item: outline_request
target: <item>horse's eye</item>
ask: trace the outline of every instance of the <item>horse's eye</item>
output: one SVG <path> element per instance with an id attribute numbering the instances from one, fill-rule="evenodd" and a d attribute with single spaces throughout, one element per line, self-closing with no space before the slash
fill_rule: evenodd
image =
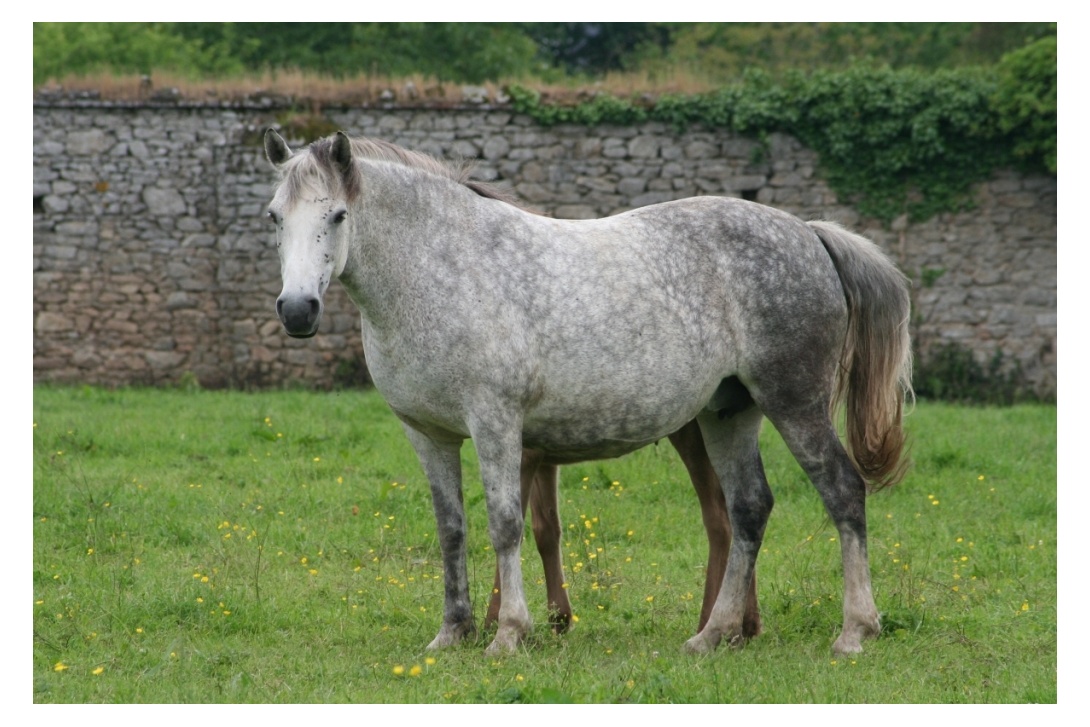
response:
<path id="1" fill-rule="evenodd" d="M 339 210 L 334 216 L 332 220 L 333 224 L 339 225 L 345 221 L 347 214 L 347 210 Z"/>
<path id="2" fill-rule="evenodd" d="M 280 223 L 279 217 L 273 210 L 268 210 L 266 214 L 270 221 L 272 221 L 275 225 Z"/>

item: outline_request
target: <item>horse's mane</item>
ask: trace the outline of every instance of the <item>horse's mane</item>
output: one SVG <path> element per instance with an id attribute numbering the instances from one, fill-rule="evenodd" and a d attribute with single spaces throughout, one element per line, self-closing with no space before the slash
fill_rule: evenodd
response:
<path id="1" fill-rule="evenodd" d="M 359 137 L 351 139 L 352 157 L 391 163 L 419 170 L 431 175 L 447 179 L 466 187 L 480 196 L 519 206 L 517 199 L 513 194 L 496 186 L 470 178 L 475 166 L 474 161 L 444 162 L 424 153 L 411 150 L 380 140 Z M 332 153 L 334 136 L 329 136 L 310 143 L 305 152 L 293 155 L 284 166 L 282 184 L 287 185 L 287 199 L 289 203 L 299 198 L 305 189 L 312 189 L 319 184 L 351 201 L 358 197 L 363 179 L 357 167 L 345 175 L 337 171 Z"/>

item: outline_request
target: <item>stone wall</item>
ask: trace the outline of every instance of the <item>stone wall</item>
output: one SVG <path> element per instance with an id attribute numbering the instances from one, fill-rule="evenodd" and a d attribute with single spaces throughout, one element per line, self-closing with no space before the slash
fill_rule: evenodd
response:
<path id="1" fill-rule="evenodd" d="M 260 148 L 260 133 L 285 113 L 269 107 L 49 103 L 34 105 L 34 381 L 165 385 L 195 378 L 204 387 L 329 386 L 363 371 L 357 313 L 337 285 L 329 290 L 322 333 L 304 342 L 283 335 L 272 308 L 280 287 L 278 260 L 264 213 L 274 179 Z M 477 177 L 510 185 L 531 209 L 557 217 L 589 218 L 692 195 L 728 195 L 757 200 L 807 219 L 834 219 L 869 236 L 885 248 L 915 282 L 915 332 L 922 355 L 948 341 L 971 349 L 982 363 L 999 352 L 1019 367 L 1038 394 L 1054 397 L 1056 382 L 1056 179 L 1003 172 L 976 188 L 976 207 L 968 213 L 945 214 L 921 224 L 879 225 L 840 201 L 822 178 L 816 154 L 788 136 L 773 135 L 765 145 L 724 132 L 695 129 L 682 134 L 655 123 L 631 127 L 540 126 L 502 107 L 454 109 L 323 109 L 324 121 L 351 134 L 376 137 L 441 156 L 479 159 Z"/>

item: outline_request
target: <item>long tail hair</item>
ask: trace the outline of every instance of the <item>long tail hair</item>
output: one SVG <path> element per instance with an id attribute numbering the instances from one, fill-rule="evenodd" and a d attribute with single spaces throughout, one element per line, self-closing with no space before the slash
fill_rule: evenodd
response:
<path id="1" fill-rule="evenodd" d="M 832 406 L 845 405 L 847 447 L 855 466 L 873 490 L 896 484 L 903 477 L 909 463 L 906 453 L 906 436 L 902 426 L 903 405 L 914 398 L 911 384 L 912 359 L 908 327 L 910 314 L 909 281 L 874 243 L 831 222 L 811 221 L 810 225 L 826 248 L 839 275 L 849 307 L 849 326 L 838 374 L 837 387 Z"/>

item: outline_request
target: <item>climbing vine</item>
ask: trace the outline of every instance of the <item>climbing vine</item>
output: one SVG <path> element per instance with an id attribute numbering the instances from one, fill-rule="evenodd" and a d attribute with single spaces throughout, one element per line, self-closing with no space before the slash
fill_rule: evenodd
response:
<path id="1" fill-rule="evenodd" d="M 761 138 L 774 131 L 792 134 L 817 152 L 831 187 L 863 213 L 888 221 L 905 214 L 913 221 L 969 207 L 971 185 L 987 178 L 997 167 L 1012 166 L 1055 173 L 1056 87 L 1055 38 L 1032 44 L 992 68 L 968 68 L 936 72 L 859 66 L 844 72 L 793 73 L 779 79 L 751 71 L 738 83 L 706 94 L 624 99 L 602 94 L 577 104 L 550 103 L 535 91 L 518 85 L 507 88 L 514 108 L 546 126 L 561 123 L 634 125 L 648 121 L 666 122 L 679 131 L 697 124 Z"/>

